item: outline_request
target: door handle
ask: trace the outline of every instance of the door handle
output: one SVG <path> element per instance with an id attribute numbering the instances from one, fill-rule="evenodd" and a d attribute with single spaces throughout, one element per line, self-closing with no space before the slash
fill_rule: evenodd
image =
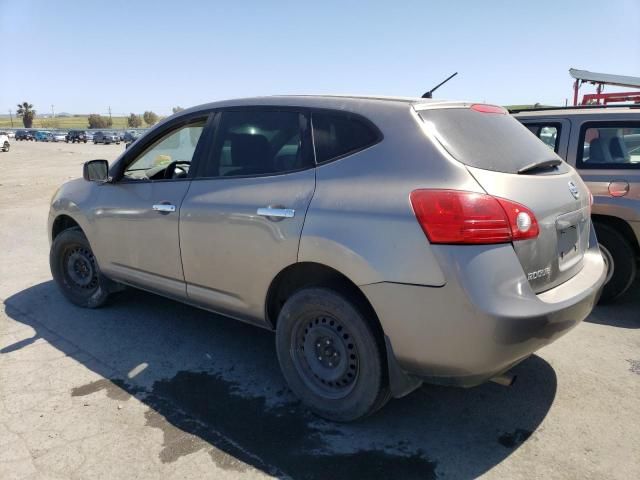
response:
<path id="1" fill-rule="evenodd" d="M 277 218 L 293 218 L 295 214 L 295 210 L 286 208 L 267 207 L 257 208 L 257 215 L 266 217 Z"/>
<path id="2" fill-rule="evenodd" d="M 176 211 L 176 206 L 171 204 L 154 204 L 152 207 L 153 211 L 156 211 L 160 213 L 171 213 Z"/>

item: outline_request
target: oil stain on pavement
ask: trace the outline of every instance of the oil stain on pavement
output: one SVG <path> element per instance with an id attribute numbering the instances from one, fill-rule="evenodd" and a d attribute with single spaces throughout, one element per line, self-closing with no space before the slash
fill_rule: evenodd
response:
<path id="1" fill-rule="evenodd" d="M 386 478 L 392 471 L 397 478 L 410 479 L 435 479 L 436 462 L 431 461 L 421 452 L 391 452 L 379 449 L 342 453 L 333 451 L 324 437 L 328 433 L 335 435 L 339 432 L 334 429 L 329 431 L 322 427 L 331 425 L 312 416 L 298 403 L 285 403 L 269 408 L 264 397 L 239 395 L 236 385 L 217 374 L 181 371 L 171 379 L 156 381 L 150 395 L 144 400 L 156 413 L 163 416 L 168 423 L 182 431 L 193 434 L 231 455 L 268 473 L 278 475 L 281 471 L 294 478 Z M 170 427 L 151 424 L 165 431 L 165 449 L 172 444 L 166 442 L 167 431 Z M 173 458 L 172 454 L 163 453 L 160 457 Z M 274 465 L 280 472 L 273 470 Z"/>
<path id="2" fill-rule="evenodd" d="M 159 459 L 164 463 L 176 461 L 181 457 L 205 449 L 217 466 L 226 470 L 245 471 L 247 464 L 274 476 L 310 479 L 321 478 L 345 479 L 356 478 L 388 478 L 390 471 L 398 479 L 435 479 L 437 462 L 429 460 L 422 451 L 411 451 L 403 444 L 356 451 L 336 452 L 327 437 L 341 434 L 340 429 L 311 415 L 297 402 L 287 402 L 268 407 L 265 397 L 240 394 L 236 385 L 216 373 L 181 371 L 172 378 L 156 381 L 149 392 L 118 379 L 103 379 L 72 389 L 72 396 L 83 396 L 104 390 L 110 399 L 125 400 L 134 395 L 150 407 L 145 415 L 148 426 L 160 429 L 165 437 Z"/>
<path id="3" fill-rule="evenodd" d="M 71 392 L 71 396 L 76 397 L 89 395 L 96 392 L 104 390 L 108 398 L 124 401 L 128 400 L 132 395 L 130 392 L 131 388 L 125 384 L 122 380 L 116 379 L 111 380 L 107 379 L 102 379 L 87 384 L 80 387 L 73 388 Z"/>

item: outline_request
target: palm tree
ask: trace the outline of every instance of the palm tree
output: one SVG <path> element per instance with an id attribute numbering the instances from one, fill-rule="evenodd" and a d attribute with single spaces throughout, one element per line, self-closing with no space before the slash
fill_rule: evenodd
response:
<path id="1" fill-rule="evenodd" d="M 23 123 L 25 128 L 32 128 L 33 120 L 37 112 L 33 109 L 33 105 L 25 101 L 21 104 L 17 104 L 18 108 L 16 114 L 18 117 L 22 117 Z"/>

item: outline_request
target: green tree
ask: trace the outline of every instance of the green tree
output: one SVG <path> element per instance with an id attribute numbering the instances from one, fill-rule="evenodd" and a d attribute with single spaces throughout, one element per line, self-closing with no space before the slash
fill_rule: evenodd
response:
<path id="1" fill-rule="evenodd" d="M 173 107 L 172 110 L 173 114 L 175 114 L 184 110 L 185 109 L 179 106 L 175 106 L 177 107 Z"/>
<path id="2" fill-rule="evenodd" d="M 150 126 L 155 124 L 158 122 L 159 118 L 157 114 L 152 111 L 145 111 L 143 114 L 143 118 L 145 123 Z"/>
<path id="3" fill-rule="evenodd" d="M 140 116 L 133 113 L 131 113 L 129 117 L 127 119 L 127 123 L 128 127 L 135 128 L 139 128 L 142 124 L 142 120 Z"/>
<path id="4" fill-rule="evenodd" d="M 33 109 L 33 105 L 25 101 L 21 104 L 17 104 L 18 108 L 16 114 L 17 116 L 22 118 L 23 124 L 25 128 L 32 128 L 33 120 L 37 112 Z"/>
<path id="5" fill-rule="evenodd" d="M 112 121 L 109 117 L 104 117 L 98 114 L 90 114 L 88 117 L 88 128 L 106 128 L 112 126 Z"/>

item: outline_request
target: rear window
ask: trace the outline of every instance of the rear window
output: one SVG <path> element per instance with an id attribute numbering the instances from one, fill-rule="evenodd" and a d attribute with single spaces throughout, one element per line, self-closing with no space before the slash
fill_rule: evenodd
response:
<path id="1" fill-rule="evenodd" d="M 381 136 L 375 127 L 359 117 L 348 113 L 314 112 L 312 116 L 313 132 L 317 163 L 322 163 L 351 154 L 377 143 Z"/>
<path id="2" fill-rule="evenodd" d="M 516 173 L 522 168 L 535 163 L 559 157 L 524 126 L 510 115 L 480 112 L 466 108 L 426 109 L 419 112 L 420 116 L 443 147 L 457 160 L 467 165 L 488 170 L 509 173 Z"/>

